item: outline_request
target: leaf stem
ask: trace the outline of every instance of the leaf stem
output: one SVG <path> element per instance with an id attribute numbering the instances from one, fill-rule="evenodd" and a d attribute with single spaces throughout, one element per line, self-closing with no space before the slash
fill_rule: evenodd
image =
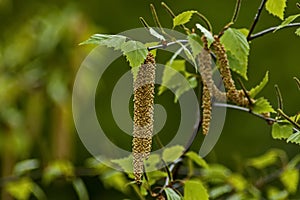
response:
<path id="1" fill-rule="evenodd" d="M 210 32 L 212 32 L 213 28 L 212 30 L 212 26 L 207 18 L 202 14 L 197 11 L 196 14 L 199 18 L 203 20 L 207 27 Z"/>
<path id="2" fill-rule="evenodd" d="M 257 24 L 262 11 L 265 4 L 266 4 L 267 0 L 262 0 L 260 5 L 254 18 L 254 20 L 249 30 L 248 37 L 247 35 L 247 40 L 250 41 L 251 35 L 254 30 L 254 29 Z"/>
<path id="3" fill-rule="evenodd" d="M 277 109 L 278 113 L 284 118 L 289 121 L 293 126 L 294 124 L 294 128 L 295 126 L 299 131 L 300 129 L 300 125 L 294 121 L 280 109 Z"/>
<path id="4" fill-rule="evenodd" d="M 162 33 L 165 34 L 165 32 L 159 20 L 158 16 L 156 12 L 156 10 L 153 4 L 150 4 L 150 6 L 153 18 L 156 25 L 157 26 L 160 28 Z"/>
<path id="5" fill-rule="evenodd" d="M 248 34 L 247 40 L 250 41 L 256 38 L 260 37 L 264 35 L 272 32 L 277 29 L 278 26 L 273 26 L 275 27 L 271 27 L 255 34 L 249 36 Z M 300 26 L 300 23 L 293 23 L 289 24 L 281 28 L 282 29 L 291 27 L 295 27 Z"/>
<path id="6" fill-rule="evenodd" d="M 299 90 L 300 90 L 300 81 L 297 77 L 293 77 L 294 81 L 295 80 Z"/>
<path id="7" fill-rule="evenodd" d="M 236 3 L 236 4 L 233 16 L 232 17 L 231 22 L 233 22 L 233 23 L 237 20 L 241 5 L 242 0 L 237 0 Z"/>
<path id="8" fill-rule="evenodd" d="M 276 94 L 278 102 L 278 108 L 282 110 L 283 110 L 283 99 L 279 88 L 278 85 L 273 86 L 275 87 Z"/>

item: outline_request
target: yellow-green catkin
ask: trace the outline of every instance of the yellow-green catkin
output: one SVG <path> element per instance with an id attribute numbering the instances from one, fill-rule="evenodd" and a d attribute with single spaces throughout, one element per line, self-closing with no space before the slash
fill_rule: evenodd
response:
<path id="1" fill-rule="evenodd" d="M 215 39 L 213 43 L 214 51 L 216 55 L 220 70 L 220 73 L 222 77 L 223 83 L 226 89 L 227 90 L 226 95 L 229 101 L 231 101 L 236 104 L 242 106 L 248 106 L 249 102 L 245 95 L 243 90 L 237 90 L 234 82 L 232 78 L 231 72 L 229 67 L 229 63 L 224 46 L 220 43 L 220 40 L 218 36 L 215 36 L 214 39 Z"/>
<path id="2" fill-rule="evenodd" d="M 211 118 L 212 104 L 211 100 L 212 96 L 212 88 L 214 84 L 212 78 L 211 63 L 212 65 L 211 59 L 210 52 L 208 48 L 207 41 L 207 40 L 203 35 L 202 39 L 204 46 L 204 47 L 197 57 L 198 58 L 199 70 L 201 74 L 203 86 L 202 91 L 202 134 L 207 135 L 209 131 L 210 124 Z"/>
<path id="3" fill-rule="evenodd" d="M 132 143 L 133 165 L 133 172 L 137 183 L 140 183 L 144 169 L 144 160 L 148 158 L 150 154 L 151 150 L 152 143 L 153 125 L 153 114 L 154 94 L 155 72 L 155 63 L 154 56 L 149 52 L 145 60 L 143 65 L 140 66 L 136 77 L 134 81 L 134 118 L 133 139 Z"/>

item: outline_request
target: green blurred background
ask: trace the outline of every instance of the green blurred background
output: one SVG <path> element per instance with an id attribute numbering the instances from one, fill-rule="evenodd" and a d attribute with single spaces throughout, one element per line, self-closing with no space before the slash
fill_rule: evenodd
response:
<path id="1" fill-rule="evenodd" d="M 43 168 L 50 162 L 56 160 L 70 160 L 76 166 L 82 166 L 87 158 L 91 157 L 77 136 L 72 117 L 71 100 L 73 82 L 77 71 L 85 57 L 92 50 L 93 46 L 78 46 L 79 43 L 85 40 L 94 33 L 106 33 L 115 34 L 129 29 L 141 27 L 138 17 L 143 16 L 150 25 L 154 25 L 149 6 L 150 2 L 156 6 L 162 25 L 170 29 L 173 23 L 169 16 L 160 5 L 160 1 L 133 0 L 129 1 L 115 0 L 106 1 L 88 0 L 84 1 L 56 0 L 46 0 L 42 1 L 30 0 L 25 1 L 15 0 L 0 0 L 0 151 L 0 187 L 3 188 L 8 179 L 12 175 L 15 164 L 22 160 L 35 158 L 39 160 Z M 276 99 L 274 84 L 278 84 L 284 99 L 284 109 L 287 114 L 292 115 L 300 111 L 299 101 L 300 95 L 292 76 L 300 76 L 300 64 L 299 60 L 300 40 L 294 33 L 295 29 L 290 28 L 252 40 L 249 61 L 248 81 L 244 81 L 246 87 L 250 88 L 259 83 L 266 71 L 270 71 L 270 82 L 261 94 L 270 100 L 276 108 Z M 245 158 L 259 155 L 271 148 L 279 148 L 285 150 L 292 157 L 299 152 L 299 146 L 271 139 L 271 128 L 262 120 L 243 112 L 228 110 L 225 126 L 217 145 L 207 158 L 211 162 L 219 162 L 227 165 L 234 169 L 238 168 Z M 230 21 L 235 5 L 235 0 L 220 1 L 216 0 L 208 0 L 169 1 L 164 1 L 177 13 L 191 9 L 200 11 L 210 20 L 216 33 Z M 112 189 L 108 189 L 95 177 L 85 177 L 84 181 L 87 186 L 91 199 L 120 199 L 122 194 Z M 62 181 L 57 181 L 49 185 L 43 187 L 49 199 L 77 199 L 76 195 L 70 184 Z M 233 26 L 237 28 L 250 28 L 260 0 L 244 0 L 242 4 L 238 20 Z M 277 18 L 270 15 L 264 10 L 255 32 L 277 25 L 282 22 Z M 112 77 L 105 78 L 106 85 L 111 85 L 115 79 L 129 68 L 123 59 L 120 67 L 107 73 Z M 290 0 L 286 10 L 286 16 L 299 13 L 295 5 L 297 0 Z M 173 105 L 173 95 L 165 94 L 157 99 L 167 105 Z M 117 138 L 120 131 L 113 124 L 108 122 L 107 126 Z M 1 199 L 11 199 L 6 193 L 2 192 Z M 100 95 L 109 95 L 110 86 Z M 123 139 L 125 144 L 130 146 L 130 140 Z M 37 182 L 41 181 L 41 177 L 37 174 Z M 196 23 L 196 18 L 191 21 Z"/>

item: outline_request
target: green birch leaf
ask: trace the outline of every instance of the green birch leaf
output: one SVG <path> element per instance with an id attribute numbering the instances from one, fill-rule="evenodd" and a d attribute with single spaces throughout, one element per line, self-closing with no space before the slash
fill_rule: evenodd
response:
<path id="1" fill-rule="evenodd" d="M 265 86 L 268 82 L 269 78 L 269 72 L 267 71 L 262 81 L 255 87 L 251 89 L 249 93 L 250 97 L 254 98 Z"/>
<path id="2" fill-rule="evenodd" d="M 171 188 L 165 188 L 164 190 L 166 194 L 167 200 L 182 200 L 182 198 L 178 195 L 180 194 L 178 194 Z"/>
<path id="3" fill-rule="evenodd" d="M 248 166 L 252 166 L 260 170 L 265 168 L 276 163 L 278 161 L 278 157 L 282 154 L 283 154 L 280 150 L 276 150 L 276 149 L 274 150 L 270 150 L 264 154 L 258 157 L 253 158 L 249 159 L 248 158 L 247 164 Z"/>
<path id="4" fill-rule="evenodd" d="M 164 149 L 164 150 L 162 154 L 162 158 L 166 163 L 168 162 L 172 162 L 179 158 L 183 153 L 185 149 L 184 147 L 179 145 L 174 145 L 176 146 L 169 147 Z"/>
<path id="5" fill-rule="evenodd" d="M 248 61 L 248 57 L 250 49 L 249 44 L 246 37 L 240 30 L 232 28 L 230 28 L 226 30 L 221 38 L 221 42 L 224 46 L 229 57 L 231 57 L 231 60 L 235 59 L 234 62 L 235 61 L 234 65 L 230 66 L 233 70 L 242 75 L 247 81 L 247 75 L 246 77 Z M 230 63 L 233 64 L 233 61 Z"/>
<path id="6" fill-rule="evenodd" d="M 193 161 L 198 165 L 204 168 L 209 168 L 209 167 L 205 160 L 196 153 L 191 151 L 188 152 L 184 155 L 186 156 Z"/>
<path id="7" fill-rule="evenodd" d="M 300 36 L 300 28 L 296 29 L 295 34 L 299 36 Z"/>
<path id="8" fill-rule="evenodd" d="M 175 75 L 177 70 L 178 72 L 182 72 L 185 71 L 185 60 L 174 60 L 172 61 L 168 61 L 166 64 L 166 68 L 165 68 L 163 73 L 162 84 L 159 88 L 158 95 L 161 95 L 166 89 L 166 87 L 164 85 L 170 86 L 168 87 L 174 88 L 178 87 L 179 82 L 178 84 L 179 79 L 178 81 Z M 174 70 L 169 69 L 171 68 L 174 69 Z M 174 71 L 175 69 L 176 71 Z"/>
<path id="9" fill-rule="evenodd" d="M 293 15 L 286 18 L 273 32 L 275 32 L 280 29 L 285 27 L 295 20 L 297 18 L 300 16 L 300 14 L 296 14 L 298 15 Z"/>
<path id="10" fill-rule="evenodd" d="M 165 41 L 166 40 L 163 35 L 160 34 L 152 28 L 150 28 L 149 31 L 151 35 L 162 41 Z"/>
<path id="11" fill-rule="evenodd" d="M 13 173 L 19 175 L 23 174 L 29 171 L 36 169 L 40 166 L 40 162 L 36 159 L 27 159 L 29 160 L 24 160 L 19 162 L 14 166 Z"/>
<path id="12" fill-rule="evenodd" d="M 148 51 L 146 46 L 142 43 L 138 41 L 129 41 L 122 44 L 121 49 L 123 53 L 126 57 L 131 67 L 137 67 L 141 65 L 144 61 L 147 55 Z"/>
<path id="13" fill-rule="evenodd" d="M 126 37 L 125 36 L 117 35 L 98 34 L 97 34 L 94 34 L 87 40 L 79 44 L 79 45 L 92 44 L 102 45 L 113 48 L 116 50 L 122 49 L 121 48 L 121 46 L 125 43 L 126 39 Z"/>
<path id="14" fill-rule="evenodd" d="M 271 14 L 278 17 L 282 20 L 284 19 L 284 13 L 286 5 L 287 0 L 267 0 L 266 5 L 266 10 Z"/>
<path id="15" fill-rule="evenodd" d="M 292 194 L 296 192 L 298 187 L 299 181 L 299 170 L 294 168 L 286 168 L 282 173 L 280 176 L 280 179 L 283 184 L 289 193 L 293 193 Z"/>
<path id="16" fill-rule="evenodd" d="M 212 188 L 210 191 L 210 195 L 209 193 L 210 198 L 215 199 L 216 199 L 221 196 L 232 191 L 234 189 L 229 185 L 221 185 L 223 186 L 219 186 Z"/>
<path id="17" fill-rule="evenodd" d="M 272 126 L 272 137 L 275 139 L 285 139 L 289 138 L 289 137 L 293 132 L 293 126 L 291 124 L 287 124 L 281 125 L 277 123 L 274 123 Z"/>
<path id="18" fill-rule="evenodd" d="M 247 73 L 247 62 L 244 62 L 240 59 L 239 59 L 232 55 L 233 54 L 229 51 L 226 52 L 229 63 L 230 69 L 235 72 L 241 76 L 246 80 L 248 80 Z"/>
<path id="19" fill-rule="evenodd" d="M 16 199 L 21 200 L 28 200 L 32 192 L 32 187 L 33 189 L 34 184 L 32 180 L 26 177 L 25 177 L 18 180 L 10 182 L 5 185 L 5 189 L 10 195 Z"/>
<path id="20" fill-rule="evenodd" d="M 239 174 L 231 174 L 228 178 L 227 182 L 231 184 L 230 185 L 234 187 L 237 191 L 241 191 L 245 190 L 248 184 L 245 178 Z"/>
<path id="21" fill-rule="evenodd" d="M 177 26 L 185 24 L 189 22 L 193 14 L 197 12 L 198 11 L 194 11 L 192 10 L 190 11 L 186 11 L 181 13 L 175 17 L 173 19 L 173 28 Z"/>
<path id="22" fill-rule="evenodd" d="M 295 133 L 291 135 L 290 136 L 287 140 L 287 142 L 295 143 L 300 145 L 300 132 L 296 132 L 298 133 Z"/>
<path id="23" fill-rule="evenodd" d="M 175 97 L 174 101 L 177 102 L 177 101 L 183 93 L 197 86 L 197 80 L 190 75 L 186 70 L 185 64 L 185 60 L 174 60 L 172 57 L 171 60 L 166 63 L 166 66 L 163 73 L 162 82 L 161 86 L 159 88 L 158 95 L 161 95 L 167 88 L 175 90 Z M 182 73 L 185 77 L 180 76 Z"/>
<path id="24" fill-rule="evenodd" d="M 72 181 L 72 184 L 77 194 L 79 200 L 89 200 L 89 197 L 88 192 L 84 183 L 81 178 L 77 178 Z"/>
<path id="25" fill-rule="evenodd" d="M 262 97 L 258 99 L 257 99 L 252 108 L 252 111 L 256 113 L 262 114 L 263 113 L 268 113 L 270 112 L 275 113 L 275 111 L 270 104 L 267 99 L 266 99 Z"/>
<path id="26" fill-rule="evenodd" d="M 187 38 L 192 51 L 194 57 L 196 57 L 196 55 L 197 55 L 201 52 L 203 48 L 202 47 L 202 42 L 200 36 L 194 33 L 189 35 L 188 36 Z"/>
<path id="27" fill-rule="evenodd" d="M 211 32 L 210 32 L 205 28 L 201 25 L 200 24 L 196 24 L 196 26 L 204 35 L 207 39 L 208 43 L 208 47 L 210 47 L 210 45 L 214 42 L 214 38 Z"/>
<path id="28" fill-rule="evenodd" d="M 206 189 L 200 180 L 189 180 L 185 182 L 184 187 L 184 200 L 209 200 L 209 195 Z"/>

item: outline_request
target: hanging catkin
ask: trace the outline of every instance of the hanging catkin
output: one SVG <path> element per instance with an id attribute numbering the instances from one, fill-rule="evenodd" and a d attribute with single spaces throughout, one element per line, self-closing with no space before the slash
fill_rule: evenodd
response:
<path id="1" fill-rule="evenodd" d="M 154 93 L 155 71 L 155 63 L 154 56 L 149 52 L 144 62 L 144 64 L 139 67 L 138 73 L 134 81 L 134 118 L 133 139 L 132 143 L 133 165 L 133 172 L 137 183 L 141 183 L 141 179 L 144 169 L 144 160 L 148 158 L 150 154 L 151 150 L 152 141 L 153 125 L 153 115 Z"/>
<path id="2" fill-rule="evenodd" d="M 247 98 L 246 98 L 243 90 L 237 90 L 234 82 L 232 78 L 231 71 L 230 71 L 228 59 L 226 53 L 224 46 L 220 43 L 220 40 L 218 36 L 214 36 L 214 40 L 215 39 L 213 43 L 214 51 L 216 55 L 220 70 L 220 73 L 222 77 L 224 86 L 225 86 L 226 90 L 227 90 L 226 95 L 228 99 L 229 100 L 238 105 L 244 106 L 248 106 L 249 102 Z"/>

